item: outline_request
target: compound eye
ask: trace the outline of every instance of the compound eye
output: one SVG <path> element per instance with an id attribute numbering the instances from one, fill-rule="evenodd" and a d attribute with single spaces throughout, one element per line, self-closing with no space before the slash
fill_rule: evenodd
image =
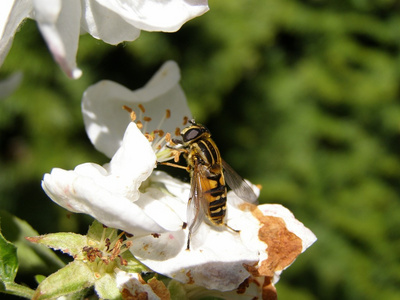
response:
<path id="1" fill-rule="evenodd" d="M 195 128 L 187 131 L 182 137 L 184 141 L 184 142 L 188 142 L 193 140 L 195 139 L 202 134 L 202 131 L 196 128 Z"/>

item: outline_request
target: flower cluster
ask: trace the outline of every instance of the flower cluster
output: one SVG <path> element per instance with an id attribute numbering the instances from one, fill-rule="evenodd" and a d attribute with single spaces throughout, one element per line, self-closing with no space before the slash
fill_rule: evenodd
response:
<path id="1" fill-rule="evenodd" d="M 138 261 L 151 271 L 172 278 L 172 285 L 177 284 L 189 294 L 196 293 L 221 297 L 225 299 L 263 297 L 270 300 L 276 295 L 274 284 L 278 281 L 280 273 L 316 240 L 314 234 L 295 218 L 292 213 L 280 205 L 274 204 L 257 205 L 245 202 L 232 192 L 228 193 L 227 224 L 239 232 L 223 228 L 216 228 L 204 222 L 192 237 L 190 250 L 185 249 L 188 236 L 186 209 L 191 186 L 155 169 L 158 161 L 173 157 L 173 151 L 166 146 L 165 132 L 175 133 L 191 117 L 184 94 L 179 84 L 180 76 L 176 62 L 166 62 L 142 90 L 131 91 L 111 81 L 102 81 L 88 88 L 82 99 L 82 110 L 87 133 L 94 146 L 111 158 L 110 163 L 102 166 L 91 163 L 79 165 L 72 171 L 54 169 L 43 177 L 42 187 L 52 200 L 70 211 L 88 214 L 107 226 L 132 234 L 129 250 Z M 124 275 L 124 279 L 133 282 L 128 293 L 133 293 L 140 280 L 138 275 Z M 120 107 L 137 108 L 136 120 Z M 258 187 L 252 186 L 255 193 L 259 194 Z"/>
<path id="2" fill-rule="evenodd" d="M 292 215 L 289 210 L 278 204 L 258 204 L 246 202 L 231 191 L 227 195 L 225 226 L 215 226 L 204 222 L 196 223 L 196 232 L 189 232 L 191 216 L 187 209 L 189 198 L 193 191 L 190 185 L 156 169 L 159 163 L 179 158 L 180 150 L 174 140 L 192 117 L 180 84 L 180 70 L 175 62 L 167 61 L 143 88 L 132 91 L 112 81 L 103 80 L 89 87 L 82 97 L 82 113 L 87 135 L 96 149 L 111 159 L 107 164 L 86 163 L 79 165 L 73 170 L 54 169 L 42 179 L 42 188 L 55 203 L 72 212 L 88 214 L 95 219 L 87 234 L 58 233 L 26 238 L 31 242 L 44 245 L 72 256 L 75 260 L 41 281 L 32 299 L 57 298 L 73 294 L 77 297 L 92 287 L 101 299 L 191 299 L 211 296 L 226 299 L 276 299 L 275 285 L 282 271 L 293 263 L 297 257 L 316 241 L 315 235 Z M 177 30 L 187 21 L 208 11 L 207 0 L 22 0 L 3 0 L 0 6 L 0 67 L 4 61 L 12 45 L 14 36 L 26 18 L 34 19 L 54 59 L 69 77 L 77 80 L 82 73 L 75 63 L 80 33 L 87 33 L 112 45 L 137 39 L 141 30 L 172 32 Z M 13 282 L 17 267 L 6 266 L 10 272 L 0 272 L 0 280 L 8 292 L 14 292 L 18 295 L 32 296 L 27 292 Z M 0 83 L 0 99 L 16 89 L 21 81 L 22 75 L 17 73 Z M 1 240 L 15 257 L 16 250 L 0 236 Z M 259 188 L 249 183 L 255 195 L 259 196 Z M 18 266 L 15 258 L 13 265 Z"/>

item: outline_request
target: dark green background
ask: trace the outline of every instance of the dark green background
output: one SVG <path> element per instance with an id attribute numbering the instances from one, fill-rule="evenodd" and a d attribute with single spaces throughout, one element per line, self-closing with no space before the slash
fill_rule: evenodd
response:
<path id="1" fill-rule="evenodd" d="M 244 1 L 220 0 L 210 2 L 211 12 L 184 25 L 180 31 L 172 34 L 143 32 L 137 41 L 113 47 L 86 35 L 81 37 L 77 60 L 84 73 L 81 79 L 73 81 L 66 77 L 52 59 L 34 21 L 27 21 L 17 35 L 10 53 L 1 69 L 2 78 L 17 70 L 24 72 L 24 79 L 19 89 L 10 97 L 0 101 L 0 207 L 26 220 L 41 233 L 61 231 L 86 232 L 90 217 L 71 215 L 51 202 L 40 188 L 42 175 L 55 167 L 70 169 L 83 162 L 105 163 L 108 159 L 96 152 L 86 137 L 80 111 L 80 101 L 83 91 L 90 85 L 102 79 L 111 79 L 134 89 L 141 87 L 165 60 L 175 59 L 181 67 L 183 86 L 194 116 L 209 127 L 225 159 L 243 176 L 263 186 L 260 198 L 261 203 L 280 203 L 287 207 L 318 236 L 318 241 L 285 272 L 277 286 L 280 299 L 400 299 L 400 88 L 400 2 L 395 0 L 365 1 L 284 0 Z M 34 270 L 21 268 L 21 274 L 31 275 Z"/>

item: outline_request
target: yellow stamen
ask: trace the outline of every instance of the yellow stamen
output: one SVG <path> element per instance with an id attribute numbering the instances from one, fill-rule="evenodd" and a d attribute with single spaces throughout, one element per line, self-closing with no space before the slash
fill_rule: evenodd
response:
<path id="1" fill-rule="evenodd" d="M 138 105 L 139 108 L 142 112 L 143 114 L 145 111 L 145 109 L 143 105 L 141 104 Z"/>
<path id="2" fill-rule="evenodd" d="M 176 164 L 179 160 L 179 159 L 181 152 L 177 150 L 173 150 L 172 153 L 174 156 L 174 162 L 176 162 Z"/>
<path id="3" fill-rule="evenodd" d="M 144 134 L 146 138 L 147 138 L 149 142 L 153 142 L 154 141 L 154 137 L 151 135 L 147 133 Z"/>
<path id="4" fill-rule="evenodd" d="M 169 132 L 165 135 L 165 139 L 167 143 L 171 143 L 172 142 L 171 135 Z"/>
<path id="5" fill-rule="evenodd" d="M 130 117 L 132 122 L 134 122 L 136 119 L 136 115 L 134 111 L 129 107 L 125 105 L 123 105 L 122 108 L 130 113 Z"/>

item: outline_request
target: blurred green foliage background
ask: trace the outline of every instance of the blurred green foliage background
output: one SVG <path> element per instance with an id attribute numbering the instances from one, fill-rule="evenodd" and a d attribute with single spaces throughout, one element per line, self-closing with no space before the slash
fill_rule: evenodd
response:
<path id="1" fill-rule="evenodd" d="M 1 79 L 18 70 L 23 72 L 24 78 L 20 87 L 13 95 L 0 101 L 0 207 L 27 221 L 40 233 L 63 231 L 86 232 L 90 217 L 69 214 L 49 200 L 40 187 L 40 178 L 54 167 L 70 169 L 83 162 L 105 163 L 108 159 L 95 151 L 86 136 L 80 111 L 80 101 L 83 91 L 90 85 L 102 79 L 112 79 L 132 89 L 140 88 L 166 60 L 175 59 L 182 69 L 182 84 L 195 117 L 210 129 L 225 159 L 243 176 L 263 186 L 260 201 L 264 203 L 280 203 L 287 207 L 318 236 L 318 241 L 285 272 L 277 286 L 280 299 L 400 299 L 400 42 L 400 2 L 396 0 L 365 1 L 361 0 L 290 0 L 210 1 L 210 12 L 184 25 L 180 31 L 172 34 L 143 32 L 139 40 L 113 47 L 86 35 L 81 37 L 77 60 L 84 73 L 81 79 L 73 81 L 66 77 L 52 59 L 34 22 L 27 21 L 16 36 L 12 49 L 0 71 Z M 21 276 L 35 274 L 34 265 L 20 270 Z"/>

